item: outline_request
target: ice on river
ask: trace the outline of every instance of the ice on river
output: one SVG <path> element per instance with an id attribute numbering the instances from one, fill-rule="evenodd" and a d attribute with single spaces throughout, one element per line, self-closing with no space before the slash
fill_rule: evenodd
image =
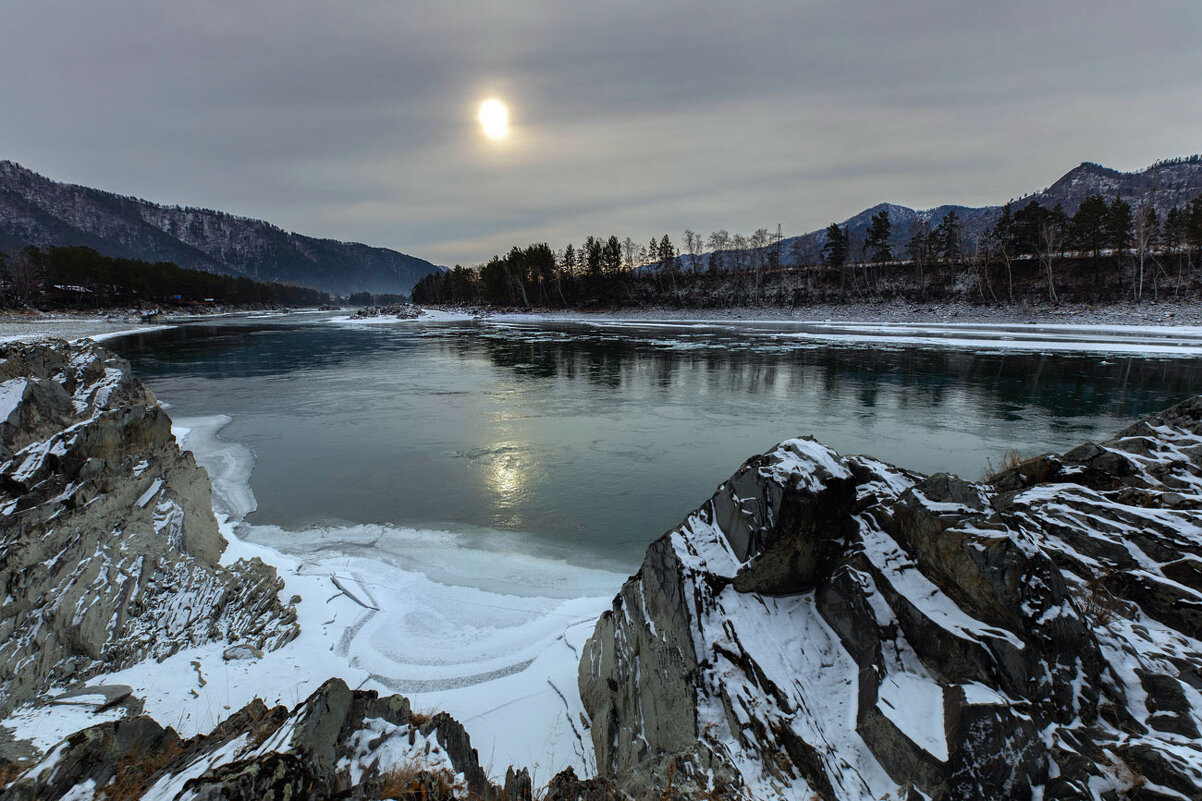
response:
<path id="1" fill-rule="evenodd" d="M 254 457 L 248 447 L 218 437 L 229 417 L 179 419 L 175 434 L 209 472 L 214 488 L 214 505 L 229 545 L 222 562 L 257 557 L 276 566 L 286 585 L 280 597 L 299 595 L 300 637 L 263 658 L 225 661 L 223 643 L 188 650 L 160 663 L 150 662 L 92 679 L 89 684 L 126 684 L 146 703 L 146 712 L 186 736 L 206 731 L 255 697 L 293 707 L 333 675 L 343 677 L 350 686 L 407 695 L 419 711 L 447 710 L 465 725 L 486 769 L 501 777 L 509 764 L 532 766 L 538 783 L 570 764 L 579 772 L 593 773 L 591 742 L 580 721 L 583 710 L 576 689 L 578 654 L 598 615 L 608 607 L 625 576 L 566 564 L 522 551 L 519 541 L 498 536 L 488 548 L 458 533 L 362 525 L 335 526 L 295 531 L 241 522 L 256 506 L 249 482 Z M 78 714 L 56 707 L 20 710 L 6 723 L 45 750 L 81 724 Z"/>

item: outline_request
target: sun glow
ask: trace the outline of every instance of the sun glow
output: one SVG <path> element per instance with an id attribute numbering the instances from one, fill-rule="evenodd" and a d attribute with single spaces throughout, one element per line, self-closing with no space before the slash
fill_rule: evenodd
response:
<path id="1" fill-rule="evenodd" d="M 508 134 L 509 113 L 507 107 L 500 100 L 490 99 L 481 104 L 478 114 L 478 118 L 484 133 L 490 139 L 499 140 L 505 138 Z"/>

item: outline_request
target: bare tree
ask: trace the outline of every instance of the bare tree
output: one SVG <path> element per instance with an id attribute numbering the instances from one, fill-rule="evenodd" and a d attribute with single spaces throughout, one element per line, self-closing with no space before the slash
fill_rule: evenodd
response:
<path id="1" fill-rule="evenodd" d="M 11 256 L 8 261 L 8 269 L 11 279 L 15 298 L 22 304 L 26 304 L 43 290 L 44 277 L 42 269 L 30 248 L 19 251 Z"/>
<path id="2" fill-rule="evenodd" d="M 639 246 L 633 241 L 631 237 L 627 236 L 622 243 L 625 270 L 628 272 L 634 269 Z"/>
<path id="3" fill-rule="evenodd" d="M 1049 301 L 1058 304 L 1059 300 L 1055 289 L 1054 278 L 1054 269 L 1057 257 L 1061 252 L 1064 243 L 1065 227 L 1062 222 L 1055 214 L 1045 214 L 1039 222 L 1040 262 L 1044 266 L 1048 282 Z"/>
<path id="4" fill-rule="evenodd" d="M 690 229 L 686 229 L 683 235 L 683 239 L 685 250 L 689 257 L 689 263 L 693 272 L 700 273 L 701 256 L 703 248 L 703 240 L 701 236 Z"/>
<path id="5" fill-rule="evenodd" d="M 744 235 L 736 233 L 732 238 L 731 243 L 734 252 L 733 253 L 734 264 L 737 270 L 743 270 L 747 263 L 747 257 L 748 239 Z"/>
<path id="6" fill-rule="evenodd" d="M 711 253 L 710 258 L 710 268 L 711 272 L 717 272 L 721 271 L 724 261 L 728 256 L 727 252 L 730 245 L 730 234 L 724 229 L 720 229 L 711 233 L 708 239 L 708 246 Z"/>
<path id="7" fill-rule="evenodd" d="M 1145 278 L 1145 263 L 1155 243 L 1160 227 L 1154 207 L 1142 203 L 1136 213 L 1133 236 L 1138 258 L 1138 280 L 1135 290 L 1135 300 L 1142 300 L 1143 287 Z M 1154 276 L 1154 297 L 1158 299 L 1158 276 Z"/>

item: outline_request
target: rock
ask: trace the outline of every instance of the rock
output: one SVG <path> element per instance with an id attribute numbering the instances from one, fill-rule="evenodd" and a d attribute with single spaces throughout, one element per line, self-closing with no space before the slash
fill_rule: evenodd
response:
<path id="1" fill-rule="evenodd" d="M 295 611 L 277 600 L 282 584 L 272 568 L 255 559 L 224 567 L 218 562 L 225 545 L 212 514 L 208 477 L 189 452 L 181 452 L 171 430 L 171 421 L 152 393 L 132 376 L 128 363 L 91 342 L 0 345 L 0 572 L 0 584 L 8 600 L 0 608 L 0 715 L 35 698 L 53 684 L 75 684 L 99 673 L 121 669 L 147 658 L 165 658 L 182 647 L 215 641 L 235 642 L 261 649 L 277 648 L 296 635 Z"/>
<path id="2" fill-rule="evenodd" d="M 116 797 L 132 797 L 115 794 L 118 789 L 123 789 L 176 758 L 182 753 L 181 741 L 174 731 L 146 717 L 139 717 L 104 723 L 73 734 L 57 746 L 40 762 L 27 770 L 0 793 L 1 801 L 48 801 L 65 797 L 80 785 L 94 789 L 111 786 Z"/>
<path id="3" fill-rule="evenodd" d="M 584 780 L 578 778 L 573 769 L 569 767 L 552 778 L 543 797 L 545 801 L 626 801 L 627 795 L 618 790 L 613 781 L 603 778 L 595 778 Z"/>
<path id="4" fill-rule="evenodd" d="M 57 705 L 76 705 L 89 707 L 97 711 L 101 711 L 128 702 L 132 695 L 132 688 L 127 685 L 93 685 L 63 692 L 50 699 L 49 703 Z"/>
<path id="5" fill-rule="evenodd" d="M 416 319 L 421 316 L 422 312 L 421 308 L 409 303 L 393 303 L 380 306 L 369 306 L 359 309 L 352 315 L 352 319 L 365 319 L 381 317 L 391 317 L 402 320 Z"/>
<path id="6" fill-rule="evenodd" d="M 220 724 L 213 732 L 184 741 L 146 716 L 106 723 L 78 732 L 59 744 L 40 762 L 25 769 L 10 786 L 0 791 L 0 801 L 51 801 L 79 796 L 81 786 L 121 798 L 175 798 L 181 793 L 192 799 L 336 799 L 365 801 L 382 797 L 449 801 L 457 799 L 528 801 L 533 796 L 528 770 L 509 770 L 503 788 L 490 784 L 463 727 L 444 713 L 430 717 L 415 714 L 404 696 L 379 697 L 375 692 L 351 691 L 343 681 L 332 678 L 290 713 L 282 707 L 268 710 L 258 699 Z"/>
<path id="7" fill-rule="evenodd" d="M 262 650 L 254 646 L 243 645 L 239 645 L 228 648 L 223 651 L 223 660 L 228 661 L 263 658 L 264 654 Z"/>
<path id="8" fill-rule="evenodd" d="M 1057 798 L 1121 797 L 1157 786 L 1187 798 L 1202 798 L 1202 645 L 1202 396 L 1133 425 L 1112 440 L 1026 461 L 978 485 L 944 474 L 921 477 L 865 457 L 842 457 L 810 439 L 791 440 L 746 463 L 709 501 L 649 547 L 641 569 L 627 581 L 583 649 L 579 679 L 600 771 L 616 791 L 662 796 L 970 799 Z"/>

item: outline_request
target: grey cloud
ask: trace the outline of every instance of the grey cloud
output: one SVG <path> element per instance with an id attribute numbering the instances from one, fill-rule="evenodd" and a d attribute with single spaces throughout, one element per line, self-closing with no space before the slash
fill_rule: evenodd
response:
<path id="1" fill-rule="evenodd" d="M 51 176 L 159 200 L 224 208 L 308 233 L 380 243 L 446 263 L 478 261 L 525 241 L 578 242 L 592 232 L 644 239 L 653 233 L 783 226 L 790 234 L 817 227 L 883 200 L 916 205 L 994 202 L 1041 187 L 1084 158 L 1133 169 L 1157 158 L 1200 150 L 1202 78 L 1192 37 L 1202 19 L 1197 0 L 1017 2 L 721 2 L 460 2 L 456 3 L 203 0 L 181 3 L 3 0 L 6 39 L 0 49 L 0 154 Z M 515 138 L 497 148 L 480 141 L 472 117 L 475 103 L 494 93 L 513 105 Z"/>

